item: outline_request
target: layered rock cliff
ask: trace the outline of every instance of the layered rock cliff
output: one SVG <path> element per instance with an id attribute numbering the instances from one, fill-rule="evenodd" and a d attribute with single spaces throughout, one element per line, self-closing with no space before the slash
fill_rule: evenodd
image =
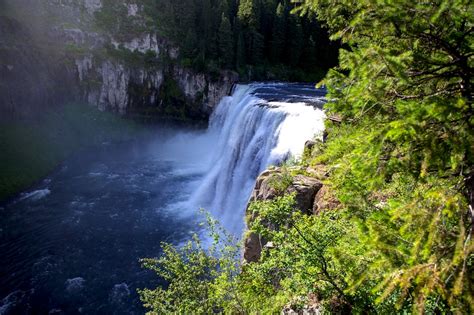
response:
<path id="1" fill-rule="evenodd" d="M 181 119 L 206 118 L 222 97 L 228 94 L 238 75 L 232 72 L 222 71 L 217 76 L 199 73 L 180 65 L 179 50 L 148 23 L 145 8 L 137 1 L 114 2 L 99 0 L 20 0 L 16 1 L 6 0 L 4 12 L 0 16 L 0 52 L 1 56 L 0 71 L 2 78 L 0 86 L 0 107 L 3 112 L 27 112 L 36 107 L 40 108 L 67 101 L 80 101 L 89 103 L 101 109 L 124 114 L 150 117 L 167 116 Z"/>
<path id="2" fill-rule="evenodd" d="M 306 168 L 299 166 L 288 169 L 284 167 L 276 167 L 265 171 L 257 178 L 255 186 L 249 201 L 249 206 L 251 202 L 271 200 L 287 194 L 293 194 L 295 202 L 295 211 L 300 211 L 307 215 L 316 215 L 321 212 L 338 208 L 339 203 L 332 194 L 330 188 L 323 184 L 328 175 L 325 165 L 318 165 Z M 244 251 L 243 255 L 246 262 L 257 262 L 260 258 L 262 249 L 266 247 L 272 247 L 272 244 L 267 242 L 262 236 L 252 232 L 248 232 L 244 242 Z M 247 224 L 251 223 L 259 213 L 249 213 L 247 210 Z M 305 150 L 307 151 L 311 150 L 311 142 L 307 142 Z M 281 183 L 286 183 L 283 187 Z"/>

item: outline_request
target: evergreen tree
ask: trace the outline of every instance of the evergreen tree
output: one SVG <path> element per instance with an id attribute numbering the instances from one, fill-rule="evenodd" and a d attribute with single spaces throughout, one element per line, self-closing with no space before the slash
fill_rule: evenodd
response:
<path id="1" fill-rule="evenodd" d="M 172 4 L 171 0 L 157 0 L 156 6 L 160 8 L 158 11 L 158 23 L 157 21 L 158 28 L 161 34 L 167 36 L 171 38 L 175 38 L 177 36 L 176 33 L 178 29 L 177 25 L 176 25 L 174 8 Z"/>
<path id="2" fill-rule="evenodd" d="M 285 9 L 280 2 L 276 10 L 275 16 L 272 33 L 271 52 L 271 60 L 275 63 L 281 63 L 282 59 L 285 50 L 286 28 L 286 20 Z"/>
<path id="3" fill-rule="evenodd" d="M 317 55 L 317 48 L 316 43 L 311 35 L 304 46 L 302 59 L 304 60 L 304 64 L 311 68 L 312 69 L 317 69 L 317 62 L 318 64 Z"/>
<path id="4" fill-rule="evenodd" d="M 258 5 L 258 0 L 241 0 L 238 10 L 238 17 L 242 24 L 248 27 L 253 30 L 257 30 L 260 25 L 260 8 Z"/>
<path id="5" fill-rule="evenodd" d="M 340 67 L 332 72 L 325 81 L 330 89 L 329 97 L 337 101 L 328 104 L 328 109 L 344 117 L 344 133 L 329 144 L 328 160 L 340 166 L 332 178 L 340 198 L 356 217 L 360 218 L 362 239 L 376 257 L 367 272 L 358 276 L 379 283 L 380 301 L 397 298 L 400 307 L 412 300 L 415 313 L 423 313 L 427 307 L 441 307 L 445 302 L 453 312 L 474 312 L 474 268 L 473 216 L 474 132 L 474 117 L 472 80 L 474 69 L 472 48 L 474 43 L 474 19 L 472 2 L 439 0 L 428 3 L 404 0 L 394 1 L 342 1 L 312 0 L 305 3 L 304 9 L 315 10 L 321 19 L 325 20 L 334 38 L 342 40 L 347 47 L 341 52 Z M 391 186 L 387 200 L 381 202 L 376 196 Z M 359 285 L 365 282 L 354 280 Z"/>
<path id="6" fill-rule="evenodd" d="M 275 22 L 275 13 L 278 5 L 278 1 L 272 0 L 261 0 L 260 19 L 260 32 L 264 37 L 264 44 L 265 48 L 264 51 L 264 55 L 270 59 L 271 51 L 271 45 L 273 29 L 273 26 Z"/>
<path id="7" fill-rule="evenodd" d="M 211 6 L 210 0 L 199 0 L 197 5 L 195 6 L 199 8 L 199 16 L 197 24 L 195 27 L 198 31 L 200 39 L 202 42 L 200 51 L 205 57 L 214 58 L 218 55 L 216 44 L 217 46 L 216 40 L 215 33 L 213 29 L 213 14 Z"/>
<path id="8" fill-rule="evenodd" d="M 243 0 L 240 4 L 238 13 L 238 17 L 240 22 L 243 27 L 242 30 L 244 35 L 246 51 L 246 58 L 251 64 L 256 65 L 262 61 L 264 45 L 263 36 L 259 31 L 260 21 L 260 9 L 258 0 Z"/>
<path id="9" fill-rule="evenodd" d="M 288 63 L 289 65 L 294 67 L 298 66 L 302 53 L 304 41 L 302 27 L 298 17 L 294 17 L 290 19 L 292 21 L 289 23 L 288 34 L 289 42 L 287 46 L 288 50 L 287 49 Z"/>
<path id="10" fill-rule="evenodd" d="M 186 36 L 181 46 L 182 47 L 181 51 L 183 56 L 187 58 L 192 58 L 196 56 L 199 52 L 197 48 L 198 48 L 198 41 L 196 33 L 194 29 L 188 29 Z"/>
<path id="11" fill-rule="evenodd" d="M 221 58 L 223 65 L 227 67 L 231 67 L 233 63 L 234 59 L 233 38 L 232 30 L 231 25 L 225 13 L 223 13 L 221 19 L 218 36 L 219 40 L 219 50 Z"/>
<path id="12" fill-rule="evenodd" d="M 158 30 L 175 44 L 180 46 L 182 52 L 181 57 L 187 59 L 185 64 L 199 65 L 199 69 L 206 69 L 206 63 L 212 68 L 216 68 L 216 61 L 220 61 L 223 66 L 231 68 L 244 68 L 250 65 L 259 65 L 259 74 L 265 73 L 265 68 L 273 64 L 278 64 L 285 67 L 285 71 L 291 72 L 311 69 L 302 57 L 302 45 L 312 36 L 318 44 L 320 35 L 327 38 L 327 34 L 320 34 L 319 29 L 315 28 L 308 31 L 303 28 L 303 23 L 315 17 L 289 18 L 290 10 L 289 0 L 224 0 L 220 1 L 210 0 L 185 0 L 181 1 L 161 0 L 156 0 L 157 9 L 153 11 L 150 3 L 146 10 L 156 18 Z M 330 68 L 331 64 L 325 64 L 321 61 L 320 66 L 324 69 Z M 329 49 L 323 48 L 317 50 L 323 52 L 327 50 L 334 51 L 328 44 Z M 331 58 L 332 62 L 335 63 L 336 58 Z M 229 38 L 234 42 L 229 45 Z M 222 18 L 223 13 L 228 21 Z M 229 25 L 232 34 L 229 35 Z"/>
<path id="13" fill-rule="evenodd" d="M 190 38 L 192 37 L 193 39 L 197 37 L 196 30 L 196 21 L 198 12 L 195 5 L 193 0 L 185 0 L 181 1 L 173 1 L 173 9 L 175 17 L 175 23 L 176 31 L 175 29 L 177 40 L 181 43 L 186 40 L 186 37 Z M 190 35 L 193 31 L 195 33 L 190 36 Z"/>
<path id="14" fill-rule="evenodd" d="M 238 35 L 236 46 L 236 66 L 238 70 L 246 64 L 246 51 L 243 33 L 239 32 Z"/>
<path id="15" fill-rule="evenodd" d="M 257 31 L 252 29 L 248 34 L 248 38 L 247 40 L 248 44 L 247 49 L 248 47 L 247 53 L 248 51 L 248 59 L 252 65 L 258 65 L 263 61 L 264 41 L 264 36 Z"/>

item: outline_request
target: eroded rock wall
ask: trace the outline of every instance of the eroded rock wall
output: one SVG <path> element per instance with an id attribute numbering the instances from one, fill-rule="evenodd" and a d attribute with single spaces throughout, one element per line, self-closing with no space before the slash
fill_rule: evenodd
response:
<path id="1" fill-rule="evenodd" d="M 123 2 L 127 23 L 138 24 L 140 32 L 121 33 L 116 30 L 105 31 L 97 27 L 96 18 L 104 8 L 104 3 L 100 0 L 7 0 L 7 17 L 0 17 L 0 52 L 2 59 L 0 63 L 0 90 L 1 94 L 0 105 L 3 112 L 26 108 L 34 106 L 42 108 L 48 103 L 58 103 L 68 101 L 83 101 L 96 106 L 100 109 L 116 112 L 121 114 L 166 116 L 170 115 L 193 116 L 187 118 L 204 118 L 208 116 L 223 96 L 227 95 L 238 78 L 235 73 L 223 71 L 218 77 L 204 74 L 180 66 L 179 57 L 179 49 L 144 24 L 144 7 L 132 0 Z M 25 52 L 15 56 L 16 49 Z M 36 46 L 35 41 L 41 44 Z"/>
<path id="2" fill-rule="evenodd" d="M 94 47 L 87 54 L 74 57 L 78 79 L 82 88 L 83 98 L 90 103 L 95 104 L 100 110 L 109 110 L 125 114 L 150 113 L 158 115 L 165 115 L 170 113 L 196 117 L 204 117 L 210 114 L 223 96 L 227 95 L 238 78 L 234 72 L 223 71 L 217 78 L 179 66 L 179 49 L 150 29 L 132 36 L 125 34 L 101 34 L 88 30 L 78 30 L 64 29 L 67 44 L 78 46 Z M 141 23 L 144 7 L 132 1 L 126 1 L 127 16 L 137 23 Z M 84 0 L 84 6 L 87 13 L 95 13 L 103 8 L 100 0 Z M 181 91 L 167 91 L 168 86 L 163 87 L 164 80 L 173 80 Z M 183 99 L 177 100 L 166 98 L 167 93 L 172 93 L 174 98 L 179 98 L 176 94 L 182 95 Z M 86 20 L 94 20 L 90 15 L 82 18 Z M 96 51 L 106 51 L 105 55 L 98 55 Z M 183 107 L 175 110 L 172 106 Z"/>

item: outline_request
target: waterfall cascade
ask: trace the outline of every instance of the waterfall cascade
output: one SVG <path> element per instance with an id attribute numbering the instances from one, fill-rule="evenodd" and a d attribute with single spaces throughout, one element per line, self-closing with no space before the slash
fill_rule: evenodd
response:
<path id="1" fill-rule="evenodd" d="M 321 108 L 324 103 L 326 91 L 315 89 L 312 85 L 273 83 L 257 83 L 246 85 L 237 85 L 233 92 L 232 96 L 226 97 L 221 101 L 211 118 L 208 133 L 214 141 L 214 152 L 206 175 L 202 183 L 191 199 L 193 205 L 201 207 L 211 212 L 223 225 L 228 230 L 238 235 L 243 231 L 245 208 L 257 177 L 262 171 L 271 165 L 278 165 L 290 157 L 299 157 L 302 153 L 306 141 L 315 137 L 322 137 L 325 115 Z"/>

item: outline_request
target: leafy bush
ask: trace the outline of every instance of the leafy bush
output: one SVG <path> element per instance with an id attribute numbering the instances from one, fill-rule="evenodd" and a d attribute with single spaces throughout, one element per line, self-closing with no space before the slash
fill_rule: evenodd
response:
<path id="1" fill-rule="evenodd" d="M 163 253 L 162 258 L 154 259 L 142 259 L 143 266 L 152 270 L 168 283 L 167 288 L 145 289 L 139 291 L 141 299 L 146 307 L 151 310 L 153 314 L 173 313 L 180 314 L 209 314 L 217 312 L 223 312 L 227 303 L 236 300 L 235 291 L 231 285 L 240 272 L 238 261 L 240 250 L 232 237 L 228 236 L 212 218 L 208 217 L 207 224 L 210 237 L 213 241 L 209 247 L 204 246 L 196 234 L 187 244 L 180 248 L 166 243 L 162 243 Z"/>
<path id="2" fill-rule="evenodd" d="M 269 180 L 269 185 L 278 193 L 284 193 L 287 188 L 293 183 L 293 177 L 290 171 L 286 165 L 282 165 L 279 169 L 277 173 L 272 174 Z"/>
<path id="3" fill-rule="evenodd" d="M 189 313 L 198 314 L 221 313 L 278 313 L 295 296 L 306 295 L 310 292 L 316 292 L 320 298 L 332 298 L 339 301 L 341 305 L 347 305 L 350 297 L 343 292 L 348 287 L 344 280 L 345 272 L 341 273 L 340 261 L 349 261 L 348 256 L 356 250 L 347 246 L 348 234 L 353 228 L 347 225 L 341 213 L 324 214 L 320 216 L 306 216 L 294 211 L 294 196 L 284 196 L 271 201 L 257 202 L 251 205 L 250 211 L 258 212 L 257 219 L 249 224 L 250 231 L 263 235 L 273 245 L 264 248 L 260 262 L 239 266 L 240 246 L 215 228 L 216 221 L 211 222 L 211 237 L 215 242 L 207 250 L 197 236 L 181 249 L 168 244 L 163 244 L 164 254 L 160 259 L 143 259 L 144 266 L 154 271 L 168 283 L 167 287 L 139 291 L 144 305 L 155 313 Z M 353 268 L 363 269 L 364 265 L 352 264 Z"/>

